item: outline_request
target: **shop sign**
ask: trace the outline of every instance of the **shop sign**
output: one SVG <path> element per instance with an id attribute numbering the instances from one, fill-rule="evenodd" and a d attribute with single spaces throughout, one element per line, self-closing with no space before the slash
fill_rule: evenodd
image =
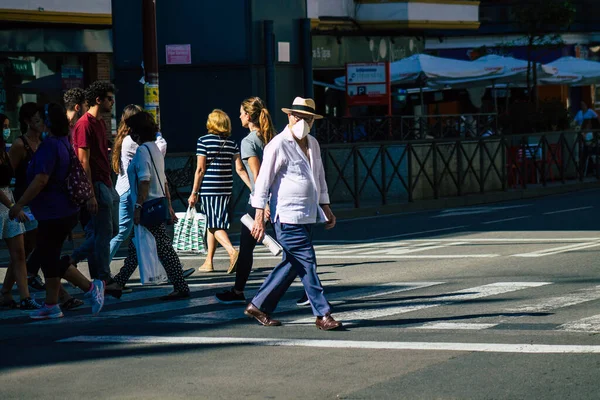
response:
<path id="1" fill-rule="evenodd" d="M 63 90 L 68 90 L 74 88 L 83 88 L 84 84 L 83 80 L 84 76 L 83 71 L 83 67 L 79 65 L 63 65 L 61 69 L 62 85 Z"/>
<path id="2" fill-rule="evenodd" d="M 172 65 L 177 64 L 191 64 L 191 44 L 186 44 L 182 45 L 176 44 L 178 45 L 166 45 L 166 64 Z"/>
<path id="3" fill-rule="evenodd" d="M 348 36 L 338 38 L 334 36 L 324 36 L 315 35 L 312 39 L 312 56 L 313 68 L 320 68 L 343 69 L 347 63 L 393 62 L 410 56 L 422 52 L 423 48 L 422 42 L 413 37 L 371 37 L 367 39 L 363 36 Z"/>
<path id="4" fill-rule="evenodd" d="M 388 63 L 381 62 L 379 63 L 350 63 L 346 65 L 346 78 L 347 104 L 350 106 L 363 105 L 384 105 L 389 103 L 389 72 Z"/>
<path id="5" fill-rule="evenodd" d="M 30 61 L 13 59 L 10 59 L 11 64 L 13 69 L 15 73 L 23 77 L 30 78 L 35 78 L 35 76 L 32 64 Z"/>

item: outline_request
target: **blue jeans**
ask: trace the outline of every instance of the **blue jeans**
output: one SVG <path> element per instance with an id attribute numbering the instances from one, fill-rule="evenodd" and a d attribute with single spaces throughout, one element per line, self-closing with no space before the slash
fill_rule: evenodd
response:
<path id="1" fill-rule="evenodd" d="M 260 288 L 251 302 L 255 306 L 267 314 L 272 313 L 280 300 L 294 280 L 299 275 L 315 316 L 324 316 L 330 312 L 330 307 L 324 295 L 324 290 L 316 272 L 316 255 L 312 243 L 312 224 L 286 224 L 278 221 L 273 224 L 277 239 L 284 251 L 282 262 L 274 268 Z"/>
<path id="2" fill-rule="evenodd" d="M 76 249 L 71 257 L 77 262 L 87 258 L 91 278 L 96 279 L 107 280 L 111 278 L 110 269 L 110 243 L 112 238 L 118 233 L 119 223 L 118 209 L 119 201 L 119 197 L 114 188 L 107 186 L 103 183 L 99 182 L 94 182 L 94 190 L 98 206 L 98 210 L 97 214 L 93 215 L 85 228 L 86 239 L 80 247 Z"/>
<path id="3" fill-rule="evenodd" d="M 119 209 L 119 230 L 116 236 L 113 237 L 110 243 L 110 252 L 109 263 L 113 258 L 123 242 L 130 236 L 133 228 L 133 217 L 134 209 L 130 194 L 130 190 L 128 190 L 120 196 Z"/>

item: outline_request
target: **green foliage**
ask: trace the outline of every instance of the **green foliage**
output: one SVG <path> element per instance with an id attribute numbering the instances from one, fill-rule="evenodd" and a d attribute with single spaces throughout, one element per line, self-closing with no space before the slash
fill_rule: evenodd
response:
<path id="1" fill-rule="evenodd" d="M 567 30 L 573 21 L 575 16 L 576 8 L 570 0 L 531 0 L 524 1 L 514 6 L 512 13 L 514 21 L 526 36 L 529 43 L 535 46 L 544 45 L 560 38 L 560 32 Z"/>

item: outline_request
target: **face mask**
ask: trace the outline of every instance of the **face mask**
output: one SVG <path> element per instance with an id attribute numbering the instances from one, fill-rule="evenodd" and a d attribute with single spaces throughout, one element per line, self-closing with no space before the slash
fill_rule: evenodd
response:
<path id="1" fill-rule="evenodd" d="M 294 136 L 299 140 L 305 138 L 308 134 L 310 130 L 310 128 L 307 122 L 303 119 L 301 119 L 295 123 L 291 129 Z"/>
<path id="2" fill-rule="evenodd" d="M 41 137 L 40 135 L 42 141 L 46 139 L 48 136 L 49 135 L 48 132 L 45 131 L 41 133 Z"/>
<path id="3" fill-rule="evenodd" d="M 3 130 L 3 137 L 5 141 L 10 137 L 11 131 L 9 128 L 7 128 Z"/>

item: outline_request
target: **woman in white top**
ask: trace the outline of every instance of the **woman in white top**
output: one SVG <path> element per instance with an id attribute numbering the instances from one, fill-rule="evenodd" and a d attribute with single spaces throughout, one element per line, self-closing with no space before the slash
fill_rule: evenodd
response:
<path id="1" fill-rule="evenodd" d="M 139 146 L 127 169 L 130 191 L 131 203 L 134 204 L 133 221 L 136 225 L 140 223 L 142 204 L 147 201 L 162 197 L 167 197 L 172 219 L 176 219 L 170 201 L 170 196 L 164 170 L 164 158 L 155 141 L 157 129 L 153 116 L 143 110 L 128 118 L 125 122 L 130 129 L 130 136 Z M 167 274 L 168 279 L 174 287 L 174 291 L 169 295 L 161 297 L 161 300 L 177 300 L 186 298 L 190 296 L 189 288 L 184 278 L 181 263 L 172 246 L 172 242 L 166 232 L 165 223 L 150 227 L 146 227 L 155 238 L 157 249 L 157 254 Z M 107 289 L 122 289 L 127 281 L 138 266 L 137 250 L 134 241 L 130 241 L 128 255 L 121 270 L 107 287 Z"/>

